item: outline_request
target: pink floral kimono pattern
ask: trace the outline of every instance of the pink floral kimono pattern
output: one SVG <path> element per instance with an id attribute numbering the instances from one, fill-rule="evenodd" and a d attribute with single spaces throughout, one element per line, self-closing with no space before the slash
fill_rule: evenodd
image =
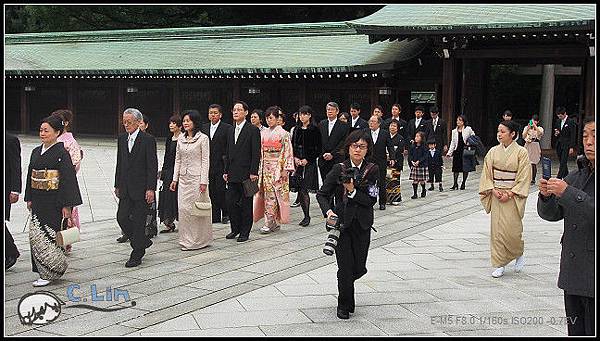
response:
<path id="1" fill-rule="evenodd" d="M 81 148 L 74 138 L 72 132 L 65 132 L 59 136 L 57 140 L 59 142 L 63 142 L 65 148 L 69 153 L 77 174 L 80 170 L 80 166 L 82 158 L 82 153 Z M 73 207 L 71 216 L 72 216 L 73 225 L 80 229 L 80 222 L 77 207 Z"/>
<path id="2" fill-rule="evenodd" d="M 254 196 L 253 214 L 254 222 L 256 222 L 265 216 L 265 226 L 272 229 L 282 224 L 290 223 L 289 177 L 287 171 L 294 171 L 294 162 L 291 140 L 289 133 L 279 126 L 272 129 L 268 128 L 261 131 L 261 160 L 259 166 L 259 192 Z"/>

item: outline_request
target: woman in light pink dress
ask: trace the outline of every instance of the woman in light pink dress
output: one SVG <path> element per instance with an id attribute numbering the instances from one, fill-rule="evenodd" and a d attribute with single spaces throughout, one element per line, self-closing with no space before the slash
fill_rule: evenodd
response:
<path id="1" fill-rule="evenodd" d="M 62 119 L 65 129 L 64 133 L 59 136 L 57 140 L 59 142 L 63 142 L 65 148 L 69 153 L 77 174 L 79 172 L 83 153 L 80 146 L 74 138 L 71 130 L 73 118 L 73 115 L 71 111 L 66 109 L 60 109 L 53 112 L 51 115 L 59 116 Z M 80 221 L 77 207 L 73 207 L 71 216 L 72 218 L 73 225 L 80 229 Z M 70 252 L 72 248 L 69 244 L 66 248 L 67 252 Z"/>

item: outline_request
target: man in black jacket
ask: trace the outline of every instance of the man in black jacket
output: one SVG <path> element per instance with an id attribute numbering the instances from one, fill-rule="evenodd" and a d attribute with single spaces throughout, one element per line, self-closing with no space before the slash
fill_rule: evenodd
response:
<path id="1" fill-rule="evenodd" d="M 229 217 L 225 199 L 226 185 L 222 175 L 224 174 L 224 165 L 228 148 L 228 138 L 233 128 L 230 124 L 221 121 L 222 115 L 222 107 L 218 104 L 210 104 L 208 111 L 208 117 L 210 122 L 203 125 L 201 131 L 209 137 L 210 141 L 210 157 L 209 180 L 209 193 L 212 205 L 212 223 L 222 222 L 224 224 L 229 224 Z"/>
<path id="2" fill-rule="evenodd" d="M 410 120 L 407 125 L 407 130 L 406 141 L 411 142 L 407 144 L 407 150 L 414 142 L 415 136 L 417 132 L 421 131 L 425 133 L 427 140 L 427 129 L 425 123 L 425 119 L 423 118 L 424 112 L 424 106 L 417 106 L 415 109 L 415 118 Z"/>
<path id="3" fill-rule="evenodd" d="M 259 129 L 246 121 L 246 117 L 249 109 L 247 104 L 242 101 L 235 101 L 232 110 L 234 125 L 228 136 L 228 149 L 223 178 L 227 183 L 226 199 L 230 216 L 231 232 L 226 237 L 226 239 L 234 239 L 239 233 L 238 242 L 244 242 L 249 239 L 249 235 L 253 222 L 253 196 L 247 197 L 244 193 L 243 182 L 247 180 L 258 181 L 258 171 L 261 154 L 261 139 Z"/>
<path id="4" fill-rule="evenodd" d="M 340 229 L 339 240 L 335 251 L 338 268 L 337 276 L 338 282 L 338 294 L 337 317 L 341 319 L 348 319 L 350 313 L 354 313 L 355 308 L 354 289 L 354 282 L 367 273 L 366 263 L 370 241 L 370 231 L 373 225 L 374 216 L 373 207 L 377 199 L 377 186 L 378 170 L 376 165 L 367 161 L 366 156 L 371 153 L 372 147 L 371 139 L 365 131 L 353 131 L 345 141 L 345 153 L 350 158 L 342 163 L 335 164 L 317 193 L 317 199 L 322 213 L 329 220 L 334 216 L 339 217 Z M 349 170 L 351 168 L 358 169 L 358 175 L 356 179 L 348 180 L 342 183 L 339 180 L 343 169 Z M 334 194 L 337 198 L 335 206 L 331 205 Z"/>
<path id="5" fill-rule="evenodd" d="M 428 139 L 435 139 L 436 149 L 442 151 L 444 155 L 448 152 L 447 133 L 447 125 L 445 121 L 439 117 L 439 111 L 437 106 L 432 106 L 430 109 L 431 120 L 426 121 L 426 135 Z"/>
<path id="6" fill-rule="evenodd" d="M 584 125 L 583 136 L 584 156 L 580 156 L 578 163 L 578 170 L 573 171 L 563 180 L 557 178 L 541 179 L 539 186 L 539 195 L 537 203 L 537 211 L 541 218 L 550 221 L 558 221 L 564 218 L 564 230 L 561 240 L 562 247 L 558 283 L 558 287 L 564 290 L 564 300 L 568 331 L 568 335 L 594 335 L 595 331 L 595 234 L 596 230 L 595 215 L 595 123 L 593 119 Z"/>
<path id="7" fill-rule="evenodd" d="M 356 103 L 352 103 L 350 107 L 351 120 L 348 123 L 350 124 L 349 133 L 350 133 L 355 130 L 359 130 L 368 128 L 368 124 L 366 120 L 361 117 L 360 118 L 360 113 L 361 109 L 360 104 Z"/>
<path id="8" fill-rule="evenodd" d="M 339 105 L 334 102 L 330 102 L 326 105 L 327 119 L 322 120 L 319 125 L 319 129 L 321 134 L 322 152 L 318 159 L 318 165 L 322 180 L 324 180 L 334 164 L 343 161 L 343 157 L 340 152 L 349 129 L 348 124 L 340 121 L 337 118 L 339 111 Z"/>
<path id="9" fill-rule="evenodd" d="M 154 203 L 154 197 L 157 181 L 156 177 L 158 166 L 156 142 L 155 138 L 139 129 L 139 124 L 143 117 L 139 109 L 129 108 L 123 112 L 123 122 L 126 132 L 120 135 L 118 139 L 117 159 L 115 177 L 115 193 L 119 200 L 117 216 L 117 220 L 123 231 L 124 236 L 128 237 L 133 250 L 125 267 L 135 267 L 141 264 L 142 258 L 145 254 L 145 249 L 151 246 L 153 242 L 145 235 L 145 226 L 148 204 Z"/>
<path id="10" fill-rule="evenodd" d="M 14 135 L 5 132 L 5 268 L 6 270 L 13 266 L 20 255 L 13 238 L 6 225 L 6 221 L 10 221 L 10 217 L 11 205 L 17 202 L 22 189 L 21 176 L 21 149 L 19 139 Z"/>
<path id="11" fill-rule="evenodd" d="M 389 159 L 392 167 L 395 159 L 395 153 L 394 144 L 388 131 L 380 128 L 382 120 L 377 116 L 372 116 L 369 120 L 369 129 L 366 130 L 371 138 L 373 145 L 373 152 L 370 161 L 377 164 L 379 171 L 378 175 L 379 197 L 379 206 L 380 210 L 385 210 L 387 201 L 386 182 L 386 178 L 388 159 L 386 152 L 389 154 Z"/>
<path id="12" fill-rule="evenodd" d="M 561 179 L 568 175 L 568 168 L 567 164 L 569 156 L 573 156 L 575 154 L 574 149 L 576 145 L 576 138 L 577 126 L 574 119 L 569 118 L 565 108 L 563 107 L 557 107 L 557 115 L 559 119 L 554 128 L 554 135 L 558 138 L 556 146 L 556 150 L 560 161 L 559 172 L 558 170 L 557 178 Z"/>

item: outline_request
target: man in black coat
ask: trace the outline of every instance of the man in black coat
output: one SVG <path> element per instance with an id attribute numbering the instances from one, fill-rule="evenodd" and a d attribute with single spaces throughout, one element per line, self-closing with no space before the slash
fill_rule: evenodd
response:
<path id="1" fill-rule="evenodd" d="M 447 125 L 445 121 L 439 117 L 439 111 L 437 106 L 432 106 L 430 109 L 431 120 L 426 121 L 426 135 L 428 138 L 428 140 L 435 139 L 436 149 L 442 151 L 444 155 L 448 152 L 447 133 Z"/>
<path id="2" fill-rule="evenodd" d="M 373 116 L 368 120 L 369 128 L 365 130 L 371 138 L 373 145 L 373 152 L 371 156 L 370 161 L 377 164 L 379 172 L 378 171 L 379 202 L 380 210 L 385 210 L 387 201 L 386 182 L 386 178 L 388 159 L 387 154 L 389 154 L 389 160 L 391 160 L 392 166 L 395 161 L 395 151 L 394 144 L 388 131 L 380 128 L 382 121 L 378 116 Z"/>
<path id="3" fill-rule="evenodd" d="M 335 163 L 343 162 L 343 157 L 340 152 L 349 129 L 348 124 L 338 120 L 337 118 L 339 111 L 339 105 L 334 102 L 330 102 L 326 105 L 327 119 L 320 121 L 319 128 L 321 134 L 322 150 L 321 155 L 318 159 L 318 165 L 322 180 L 324 180 Z"/>
<path id="4" fill-rule="evenodd" d="M 145 233 L 145 225 L 148 205 L 154 202 L 154 197 L 157 181 L 156 177 L 158 166 L 156 141 L 154 137 L 140 130 L 139 124 L 143 117 L 139 109 L 129 108 L 123 112 L 123 122 L 126 132 L 119 136 L 118 141 L 117 159 L 115 177 L 115 193 L 119 200 L 117 216 L 117 220 L 123 231 L 124 235 L 128 237 L 133 250 L 125 267 L 135 267 L 141 264 L 142 258 L 145 254 L 145 249 L 151 246 L 152 242 Z"/>
<path id="5" fill-rule="evenodd" d="M 424 111 L 424 106 L 417 106 L 415 109 L 415 118 L 410 120 L 407 125 L 407 134 L 405 140 L 410 142 L 407 145 L 407 150 L 414 142 L 415 136 L 417 132 L 421 131 L 425 133 L 426 137 L 425 138 L 425 142 L 427 139 L 427 130 L 424 117 L 423 119 Z"/>
<path id="6" fill-rule="evenodd" d="M 595 207 L 595 120 L 586 122 L 583 131 L 583 143 L 585 156 L 581 156 L 578 160 L 578 169 L 572 172 L 562 180 L 557 178 L 541 179 L 539 185 L 539 195 L 537 203 L 537 211 L 541 218 L 550 221 L 558 221 L 564 218 L 564 231 L 560 241 L 562 245 L 558 283 L 558 287 L 564 290 L 565 313 L 567 320 L 568 335 L 595 335 L 595 246 L 596 240 Z"/>
<path id="7" fill-rule="evenodd" d="M 361 117 L 360 118 L 360 114 L 361 108 L 359 103 L 352 103 L 350 107 L 351 120 L 348 122 L 350 125 L 349 129 L 349 133 L 350 133 L 355 130 L 360 130 L 368 128 L 368 124 L 366 120 Z"/>
<path id="8" fill-rule="evenodd" d="M 227 183 L 226 199 L 230 216 L 231 232 L 226 237 L 226 239 L 234 239 L 239 233 L 238 242 L 244 242 L 248 240 L 250 231 L 253 223 L 253 196 L 247 197 L 244 193 L 243 182 L 247 180 L 258 181 L 258 171 L 261 154 L 261 139 L 259 129 L 246 121 L 246 117 L 249 109 L 247 104 L 242 101 L 235 101 L 232 110 L 234 125 L 228 136 L 228 149 L 223 178 Z"/>
<path id="9" fill-rule="evenodd" d="M 227 207 L 225 200 L 226 185 L 223 178 L 225 163 L 228 147 L 228 138 L 233 128 L 230 124 L 221 121 L 222 115 L 222 107 L 218 104 L 210 104 L 208 111 L 208 117 L 210 122 L 203 125 L 201 131 L 209 137 L 210 141 L 210 157 L 209 180 L 209 193 L 212 205 L 212 223 L 222 222 L 224 224 L 229 224 L 229 217 Z"/>
<path id="10" fill-rule="evenodd" d="M 7 270 L 15 264 L 20 254 L 16 246 L 13 238 L 6 225 L 6 220 L 10 221 L 10 217 L 11 205 L 17 202 L 22 189 L 21 176 L 21 149 L 19 139 L 14 135 L 5 132 L 5 269 Z"/>
<path id="11" fill-rule="evenodd" d="M 560 162 L 559 170 L 556 178 L 562 179 L 568 175 L 568 168 L 567 164 L 569 156 L 573 156 L 576 145 L 576 140 L 577 126 L 575 120 L 569 117 L 564 107 L 557 107 L 557 115 L 559 119 L 554 128 L 554 135 L 558 138 L 556 146 L 556 149 Z"/>

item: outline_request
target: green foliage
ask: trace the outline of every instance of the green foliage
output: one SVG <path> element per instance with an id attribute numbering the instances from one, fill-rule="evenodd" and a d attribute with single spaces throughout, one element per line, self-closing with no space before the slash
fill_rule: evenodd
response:
<path id="1" fill-rule="evenodd" d="M 6 5 L 5 10 L 5 27 L 6 33 L 54 32 L 129 29 L 167 28 L 209 26 L 230 26 L 245 25 L 334 21 L 352 20 L 372 14 L 384 6 L 307 6 L 247 6 L 236 5 L 222 6 L 199 6 L 187 5 L 183 6 L 135 5 L 90 5 L 86 6 L 78 5 Z"/>

